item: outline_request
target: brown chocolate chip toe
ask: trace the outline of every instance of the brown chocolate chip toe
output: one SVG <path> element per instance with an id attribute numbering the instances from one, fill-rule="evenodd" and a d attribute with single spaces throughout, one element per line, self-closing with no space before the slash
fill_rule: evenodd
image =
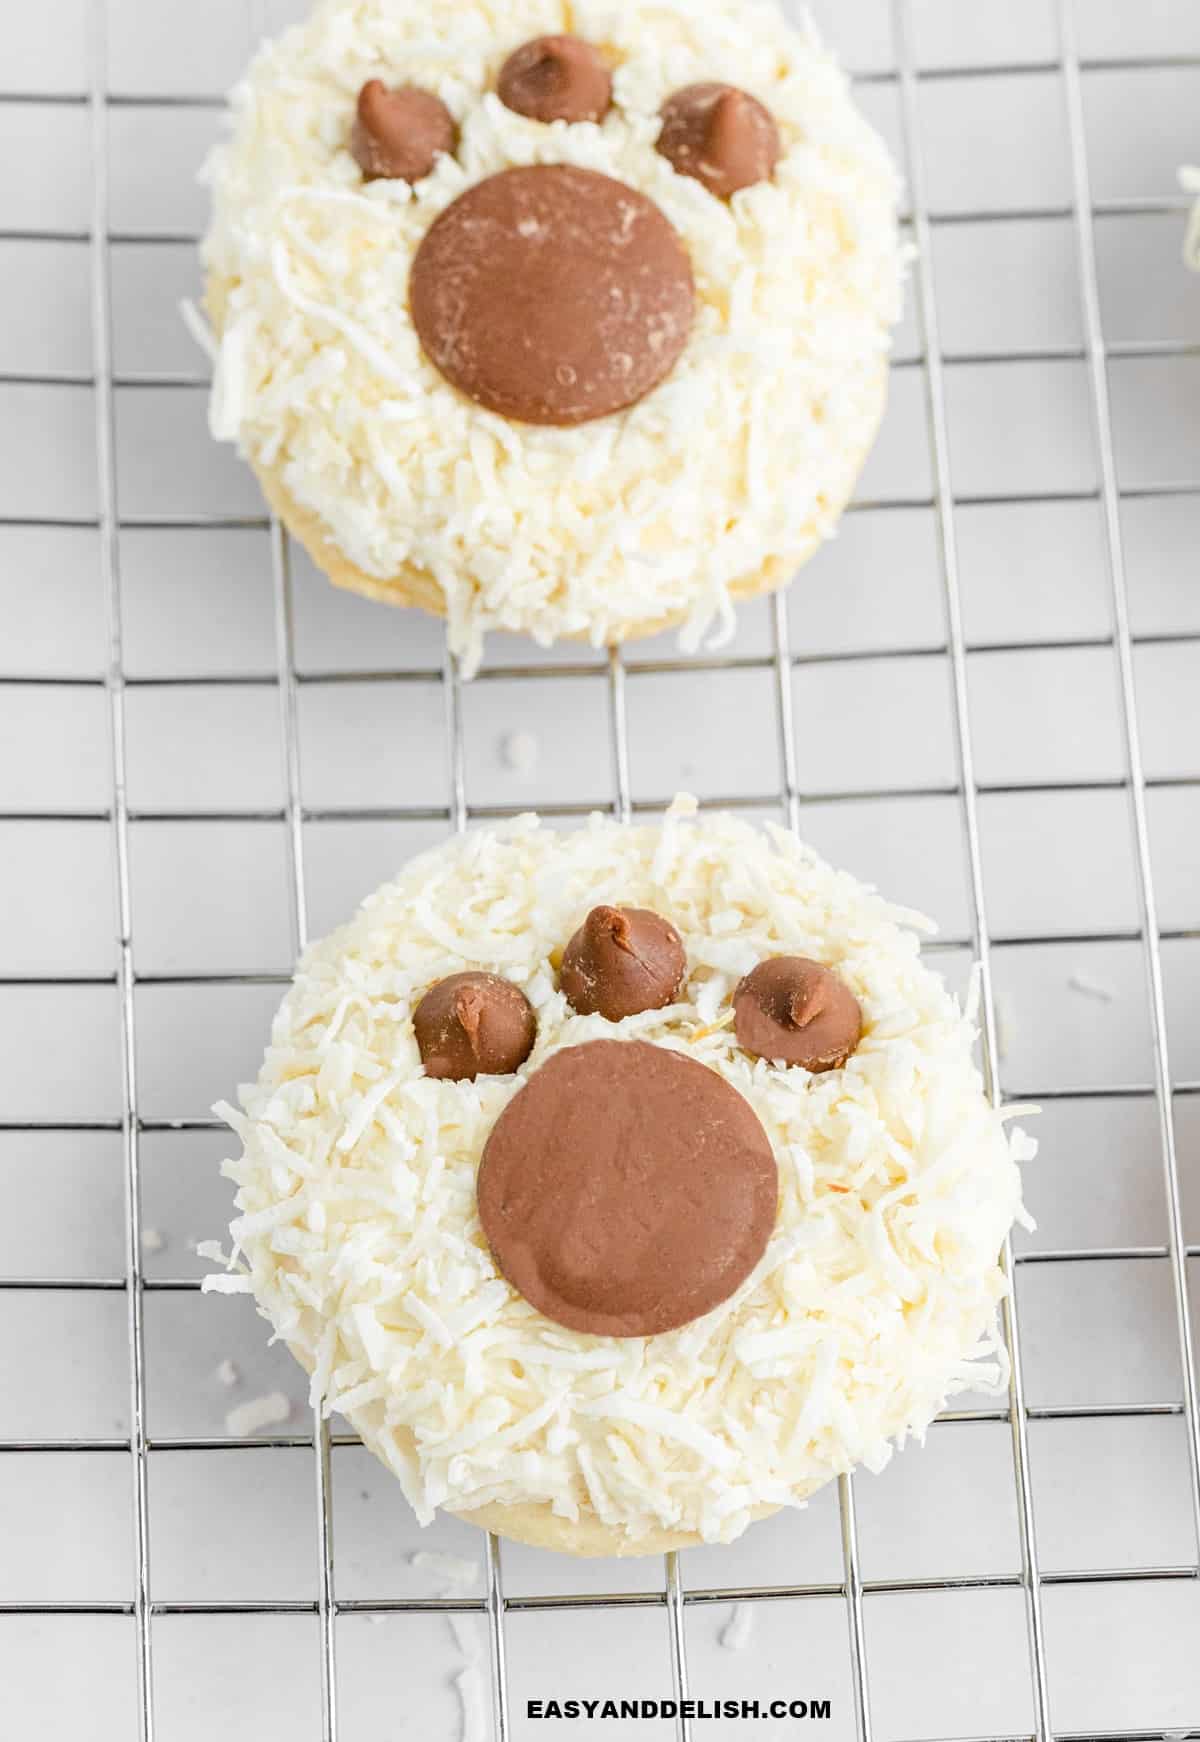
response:
<path id="1" fill-rule="evenodd" d="M 740 1045 L 754 1056 L 786 1066 L 800 1066 L 815 1074 L 841 1069 L 857 1049 L 863 1032 L 862 1010 L 855 996 L 837 974 L 815 962 L 799 957 L 766 960 L 739 984 L 734 999 L 736 1033 Z"/>
<path id="2" fill-rule="evenodd" d="M 679 236 L 658 207 L 637 191 L 604 175 L 563 165 L 544 165 L 505 171 L 470 189 L 437 218 L 417 253 L 410 284 L 412 315 L 424 350 L 437 369 L 466 396 L 499 415 L 524 423 L 565 427 L 582 424 L 634 405 L 668 375 L 688 342 L 696 298 L 690 260 Z"/>
<path id="3" fill-rule="evenodd" d="M 736 87 L 719 83 L 702 83 L 675 92 L 662 111 L 663 125 L 656 147 L 680 173 L 697 179 L 718 198 L 727 199 L 740 189 L 771 179 L 782 153 L 781 136 L 773 116 L 758 99 Z"/>
<path id="4" fill-rule="evenodd" d="M 473 1081 L 480 1076 L 500 1076 L 515 1073 L 531 1054 L 537 1037 L 534 1012 L 519 987 L 499 977 L 479 972 L 458 974 L 440 982 L 425 995 L 414 1015 L 414 1030 L 428 1077 L 458 1081 Z"/>
<path id="5" fill-rule="evenodd" d="M 778 1172 L 770 1140 L 752 1108 L 720 1075 L 680 1055 L 642 1042 L 602 1041 L 558 1053 L 535 1073 L 502 1114 L 485 1148 L 477 1186 L 481 1223 L 500 1271 L 528 1302 L 554 1322 L 583 1333 L 620 1338 L 651 1336 L 680 1328 L 718 1307 L 747 1279 L 765 1252 L 778 1212 Z"/>
<path id="6" fill-rule="evenodd" d="M 439 156 L 453 154 L 459 137 L 455 121 L 443 102 L 434 94 L 414 86 L 390 89 L 378 78 L 363 85 L 351 138 L 351 151 L 367 179 L 400 179 L 414 184 L 432 173 Z"/>
<path id="7" fill-rule="evenodd" d="M 499 74 L 498 95 L 511 111 L 546 124 L 559 120 L 572 123 L 601 121 L 612 105 L 612 78 L 595 46 L 574 35 L 548 35 L 526 43 L 511 55 Z"/>
<path id="8" fill-rule="evenodd" d="M 662 917 L 648 910 L 604 906 L 594 909 L 567 947 L 562 964 L 560 985 L 573 1009 L 582 1016 L 599 1014 L 614 1023 L 647 1011 L 665 1008 L 675 1001 L 687 975 L 686 951 L 677 930 Z"/>

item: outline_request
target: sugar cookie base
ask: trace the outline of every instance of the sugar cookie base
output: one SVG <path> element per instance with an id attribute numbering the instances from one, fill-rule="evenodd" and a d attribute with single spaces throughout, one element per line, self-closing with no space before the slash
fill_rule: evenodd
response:
<path id="1" fill-rule="evenodd" d="M 357 567 L 331 539 L 319 516 L 294 501 L 279 472 L 252 460 L 252 465 L 270 509 L 306 552 L 316 567 L 337 587 L 391 606 L 417 608 L 443 619 L 446 615 L 445 595 L 431 573 L 413 564 L 405 564 L 394 576 L 383 580 Z M 762 568 L 737 581 L 730 588 L 730 596 L 739 603 L 776 592 L 787 585 L 824 544 L 828 535 L 814 523 L 800 549 L 786 557 L 771 558 Z M 849 469 L 843 493 L 832 509 L 832 521 L 837 522 L 849 502 L 870 452 L 887 404 L 887 370 L 881 367 L 878 380 L 878 409 L 871 440 Z M 644 639 L 680 626 L 687 619 L 684 611 L 653 619 L 620 624 L 611 634 L 614 645 Z"/>
<path id="2" fill-rule="evenodd" d="M 645 1558 L 705 1546 L 699 1535 L 656 1530 L 634 1540 L 622 1529 L 604 1524 L 593 1511 L 584 1511 L 575 1522 L 556 1517 L 548 1507 L 495 1505 L 467 1514 L 457 1514 L 465 1521 L 515 1543 L 579 1558 Z M 753 1514 L 755 1523 L 775 1515 L 779 1508 L 759 1508 Z"/>
<path id="3" fill-rule="evenodd" d="M 512 1543 L 582 1559 L 625 1559 L 648 1558 L 706 1545 L 697 1533 L 656 1530 L 634 1537 L 620 1527 L 605 1524 L 591 1508 L 584 1506 L 574 1521 L 557 1516 L 547 1504 L 495 1505 L 451 1515 Z M 386 1465 L 388 1457 L 365 1419 L 356 1422 L 363 1444 Z M 287 1344 L 293 1356 L 311 1377 L 312 1362 L 298 1345 Z M 779 1513 L 780 1507 L 760 1507 L 753 1511 L 753 1522 L 760 1522 Z M 820 1486 L 815 1484 L 809 1492 L 816 1493 Z"/>

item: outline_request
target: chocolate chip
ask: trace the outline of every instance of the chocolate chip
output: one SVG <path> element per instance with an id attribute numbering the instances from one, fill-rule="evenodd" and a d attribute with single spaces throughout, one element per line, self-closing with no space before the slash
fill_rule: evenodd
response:
<path id="1" fill-rule="evenodd" d="M 516 113 L 543 123 L 601 121 L 612 103 L 612 77 L 594 46 L 573 35 L 548 35 L 526 43 L 510 56 L 499 74 L 498 93 L 503 103 Z"/>
<path id="2" fill-rule="evenodd" d="M 518 986 L 496 976 L 478 972 L 457 974 L 438 983 L 424 996 L 414 1015 L 414 1030 L 428 1077 L 457 1081 L 473 1081 L 479 1076 L 501 1076 L 515 1073 L 528 1058 L 536 1041 L 536 1022 L 532 1008 Z"/>
<path id="3" fill-rule="evenodd" d="M 367 179 L 400 179 L 414 184 L 431 174 L 440 155 L 454 153 L 458 137 L 456 123 L 444 103 L 434 94 L 411 85 L 392 90 L 377 78 L 363 85 L 351 138 L 351 151 Z"/>
<path id="4" fill-rule="evenodd" d="M 663 126 L 656 147 L 680 173 L 697 179 L 717 197 L 726 200 L 739 190 L 771 178 L 782 154 L 781 134 L 772 115 L 758 99 L 736 87 L 719 83 L 702 83 L 675 92 L 662 111 Z"/>
<path id="5" fill-rule="evenodd" d="M 729 1299 L 758 1265 L 774 1228 L 778 1204 L 778 1172 L 772 1145 L 752 1108 L 721 1075 L 679 1054 L 641 1042 L 601 1041 L 559 1052 L 537 1070 L 501 1115 L 486 1145 L 477 1184 L 480 1219 L 498 1268 L 518 1292 L 549 1320 L 585 1334 L 621 1338 L 652 1336 L 688 1325 Z"/>
<path id="6" fill-rule="evenodd" d="M 816 1075 L 841 1068 L 855 1052 L 862 1038 L 863 1022 L 859 1001 L 836 973 L 805 958 L 777 958 L 761 963 L 737 988 L 734 999 L 736 1033 L 740 1046 L 757 1057 L 786 1066 L 801 1066 Z"/>
<path id="7" fill-rule="evenodd" d="M 601 1015 L 614 1023 L 643 1012 L 665 1008 L 674 1002 L 687 975 L 686 952 L 678 932 L 668 921 L 648 910 L 604 906 L 594 909 L 568 946 L 562 962 L 561 987 L 574 1010 L 580 1015 Z"/>
<path id="8" fill-rule="evenodd" d="M 604 175 L 563 165 L 544 165 L 504 171 L 475 186 L 453 203 L 430 228 L 415 258 L 410 286 L 412 316 L 424 350 L 435 367 L 461 392 L 494 413 L 525 423 L 566 427 L 582 424 L 633 405 L 668 375 L 687 343 L 694 316 L 694 283 L 690 259 L 678 235 L 658 207 L 637 191 Z"/>

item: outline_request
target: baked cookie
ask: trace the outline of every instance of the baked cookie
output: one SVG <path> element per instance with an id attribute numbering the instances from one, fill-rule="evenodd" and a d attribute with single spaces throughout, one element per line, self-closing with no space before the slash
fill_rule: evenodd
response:
<path id="1" fill-rule="evenodd" d="M 471 667 L 490 628 L 609 643 L 682 622 L 695 642 L 742 597 L 783 584 L 833 529 L 871 446 L 884 405 L 891 327 L 899 315 L 904 260 L 896 224 L 897 178 L 885 148 L 855 108 L 844 77 L 810 33 L 790 26 L 773 0 L 322 0 L 310 20 L 263 50 L 234 99 L 233 137 L 210 162 L 215 214 L 204 248 L 208 312 L 217 343 L 212 430 L 241 446 L 275 509 L 337 584 L 447 615 L 452 645 Z"/>
<path id="2" fill-rule="evenodd" d="M 792 1505 L 858 1463 L 877 1471 L 957 1393 L 1005 1378 L 996 1307 L 1006 1290 L 998 1255 L 1021 1206 L 1017 1161 L 1032 1151 L 989 1105 L 973 1057 L 973 1024 L 922 960 L 911 920 L 780 830 L 706 815 L 680 799 L 662 827 L 623 827 L 602 818 L 561 836 L 531 818 L 457 839 L 415 861 L 341 932 L 309 951 L 278 1016 L 260 1078 L 226 1116 L 244 1149 L 224 1170 L 238 1187 L 233 1257 L 209 1288 L 250 1294 L 311 1375 L 314 1401 L 345 1416 L 396 1476 L 423 1523 L 443 1507 L 517 1540 L 580 1554 L 634 1555 L 735 1538 L 758 1516 Z"/>

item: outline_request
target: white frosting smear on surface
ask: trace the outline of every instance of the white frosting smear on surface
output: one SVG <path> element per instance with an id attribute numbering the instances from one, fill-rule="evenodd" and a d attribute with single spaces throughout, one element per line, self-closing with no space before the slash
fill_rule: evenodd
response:
<path id="1" fill-rule="evenodd" d="M 760 1506 L 799 1504 L 811 1488 L 861 1464 L 882 1470 L 896 1445 L 923 1431 L 953 1395 L 1006 1382 L 996 1311 L 1006 1287 L 998 1256 L 1022 1202 L 1017 1162 L 1032 1146 L 989 1105 L 974 1058 L 975 1031 L 939 978 L 923 965 L 911 920 L 780 830 L 762 832 L 733 817 L 695 817 L 693 801 L 679 800 L 662 828 L 619 826 L 603 818 L 561 837 L 528 818 L 454 840 L 413 862 L 341 931 L 309 951 L 277 1017 L 259 1082 L 242 1090 L 242 1112 L 224 1109 L 244 1149 L 224 1170 L 238 1187 L 233 1264 L 275 1329 L 311 1371 L 313 1400 L 346 1416 L 398 1478 L 421 1520 L 491 1504 L 541 1503 L 566 1520 L 591 1511 L 635 1538 L 655 1526 L 733 1540 Z M 520 1085 L 556 1050 L 615 1034 L 677 1049 L 722 1074 L 752 1105 L 776 1148 L 781 1180 L 777 1229 L 761 1266 L 734 1297 L 702 1320 L 668 1336 L 624 1342 L 578 1335 L 546 1321 L 499 1276 L 479 1226 L 474 1179 L 488 1134 Z M 778 953 L 814 956 L 842 973 L 864 1007 L 865 1041 L 843 1071 L 816 1078 L 749 1059 L 721 1015 L 741 974 Z M 691 975 L 676 1006 L 613 1025 L 573 1014 L 557 987 L 553 961 L 594 904 L 615 899 L 668 915 L 686 943 Z M 538 1015 L 538 1045 L 519 1077 L 457 1084 L 424 1078 L 410 1012 L 432 982 L 470 967 L 505 975 L 524 989 Z"/>
<path id="2" fill-rule="evenodd" d="M 211 426 L 280 480 L 357 568 L 384 582 L 412 562 L 444 588 L 455 650 L 474 664 L 487 629 L 526 631 L 545 643 L 567 634 L 605 644 L 620 627 L 686 615 L 692 640 L 728 624 L 731 584 L 807 554 L 814 536 L 828 536 L 873 436 L 904 270 L 896 220 L 898 184 L 887 150 L 854 106 L 845 78 L 814 37 L 789 25 L 771 0 L 327 0 L 306 23 L 265 48 L 234 98 L 234 133 L 209 164 L 215 213 L 204 251 L 218 341 Z M 630 411 L 575 430 L 510 425 L 458 395 L 423 355 L 408 309 L 408 275 L 433 220 L 469 186 L 511 166 L 567 162 L 618 178 L 655 200 L 680 233 L 695 264 L 699 308 L 690 346 L 669 381 Z M 680 86 L 716 78 L 742 85 L 770 106 L 786 147 L 774 179 L 721 203 L 655 151 L 661 105 Z M 358 90 L 368 77 L 421 83 L 445 101 L 461 126 L 461 148 L 420 184 L 364 183 L 347 146 Z M 615 106 L 602 124 L 542 125 L 505 109 L 493 90 L 504 57 L 530 36 L 570 29 L 600 45 L 615 67 Z"/>

